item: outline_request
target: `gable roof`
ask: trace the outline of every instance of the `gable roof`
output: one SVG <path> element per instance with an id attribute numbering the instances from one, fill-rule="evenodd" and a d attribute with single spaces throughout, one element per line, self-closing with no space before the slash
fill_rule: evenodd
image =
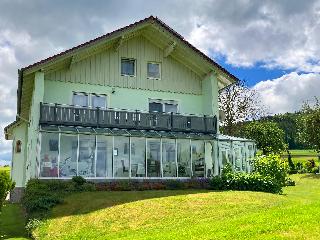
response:
<path id="1" fill-rule="evenodd" d="M 144 19 L 131 24 L 116 30 L 101 36 L 69 49 L 47 58 L 39 61 L 21 69 L 23 71 L 29 70 L 35 67 L 40 66 L 53 61 L 61 57 L 74 52 L 77 50 L 85 48 L 93 45 L 103 40 L 106 40 L 119 33 L 123 32 L 127 30 L 136 28 L 140 25 L 147 23 L 154 23 L 158 24 L 166 30 L 171 34 L 177 38 L 188 47 L 201 57 L 208 62 L 215 68 L 217 68 L 223 72 L 231 79 L 236 82 L 240 80 L 239 79 L 202 52 L 190 43 L 182 36 L 162 21 L 158 18 L 151 15 L 151 16 Z"/>

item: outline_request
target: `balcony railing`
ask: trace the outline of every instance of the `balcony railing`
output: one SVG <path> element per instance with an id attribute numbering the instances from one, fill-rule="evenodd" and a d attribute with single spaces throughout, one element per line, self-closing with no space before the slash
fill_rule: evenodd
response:
<path id="1" fill-rule="evenodd" d="M 40 106 L 40 124 L 67 125 L 88 127 L 111 128 L 131 129 L 148 130 L 168 131 L 191 132 L 215 134 L 217 129 L 217 120 L 216 116 L 209 116 L 185 115 L 170 113 L 149 112 L 133 111 L 110 109 L 80 107 L 69 105 L 65 105 L 41 103 Z"/>

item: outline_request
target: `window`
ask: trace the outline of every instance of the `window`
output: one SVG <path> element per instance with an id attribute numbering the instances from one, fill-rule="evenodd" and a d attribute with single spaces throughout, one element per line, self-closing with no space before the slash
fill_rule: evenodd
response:
<path id="1" fill-rule="evenodd" d="M 190 140 L 188 139 L 177 139 L 177 152 L 178 172 L 178 177 L 191 177 L 191 164 L 190 145 Z"/>
<path id="2" fill-rule="evenodd" d="M 86 107 L 90 107 L 97 108 L 97 107 L 102 108 L 106 108 L 107 106 L 107 100 L 106 95 L 100 95 L 92 93 L 86 93 L 78 92 L 74 92 L 73 95 L 72 104 L 76 106 Z"/>
<path id="3" fill-rule="evenodd" d="M 61 134 L 60 143 L 60 156 L 59 169 L 59 173 L 60 177 L 69 177 L 76 176 L 77 174 L 77 155 L 78 141 L 78 137 L 75 135 L 69 135 Z"/>
<path id="4" fill-rule="evenodd" d="M 21 153 L 21 150 L 22 142 L 19 140 L 16 141 L 15 152 L 17 153 Z"/>
<path id="5" fill-rule="evenodd" d="M 192 150 L 192 154 L 193 172 L 193 176 L 198 177 L 204 177 L 205 175 L 205 169 L 204 142 L 199 140 L 195 140 L 191 142 Z"/>
<path id="6" fill-rule="evenodd" d="M 161 78 L 160 67 L 160 63 L 151 63 L 151 62 L 147 64 L 147 77 L 153 79 L 159 79 Z"/>
<path id="7" fill-rule="evenodd" d="M 74 92 L 73 95 L 73 99 L 72 101 L 73 105 L 78 106 L 86 107 L 89 106 L 88 95 L 89 94 L 84 93 L 80 93 Z"/>
<path id="8" fill-rule="evenodd" d="M 147 142 L 147 177 L 161 177 L 161 169 L 160 164 L 161 159 L 160 144 L 160 140 L 156 139 L 148 139 Z"/>
<path id="9" fill-rule="evenodd" d="M 149 111 L 152 112 L 162 112 L 162 109 L 163 107 L 161 103 L 151 102 L 149 104 Z"/>
<path id="10" fill-rule="evenodd" d="M 91 106 L 95 108 L 99 107 L 100 108 L 106 108 L 106 97 L 105 95 L 101 95 L 91 94 Z"/>
<path id="11" fill-rule="evenodd" d="M 113 154 L 114 164 L 114 177 L 129 177 L 129 139 L 128 137 L 120 136 L 115 136 L 114 139 L 114 150 Z"/>
<path id="12" fill-rule="evenodd" d="M 41 134 L 41 138 L 40 165 L 40 176 L 43 177 L 58 177 L 58 153 L 59 155 L 58 149 L 59 147 L 58 143 L 59 139 L 59 135 L 56 133 L 45 133 L 45 132 Z"/>
<path id="13" fill-rule="evenodd" d="M 146 142 L 144 138 L 132 137 L 131 138 L 131 177 L 145 177 L 145 170 L 146 172 L 145 163 L 145 142 Z"/>
<path id="14" fill-rule="evenodd" d="M 177 113 L 178 111 L 178 104 L 176 101 L 172 100 L 163 100 L 153 99 L 149 99 L 149 111 L 152 112 L 156 112 Z"/>
<path id="15" fill-rule="evenodd" d="M 176 156 L 176 147 L 175 140 L 173 139 L 163 139 L 162 144 L 162 163 L 163 173 L 163 177 L 176 177 L 177 175 Z"/>
<path id="16" fill-rule="evenodd" d="M 121 59 L 121 75 L 126 76 L 135 76 L 135 59 Z"/>
<path id="17" fill-rule="evenodd" d="M 95 146 L 96 144 L 94 135 L 79 135 L 79 150 L 78 171 L 78 175 L 84 177 L 95 177 Z"/>
<path id="18" fill-rule="evenodd" d="M 112 155 L 113 141 L 113 137 L 111 136 L 97 135 L 97 150 L 96 171 L 96 176 L 99 177 L 112 177 Z"/>

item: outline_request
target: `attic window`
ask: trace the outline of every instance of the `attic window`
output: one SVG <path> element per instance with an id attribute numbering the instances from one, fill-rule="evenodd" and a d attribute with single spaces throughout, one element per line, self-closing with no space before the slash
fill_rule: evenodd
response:
<path id="1" fill-rule="evenodd" d="M 147 65 L 147 77 L 151 79 L 159 79 L 161 78 L 160 63 L 149 62 Z"/>
<path id="2" fill-rule="evenodd" d="M 121 61 L 121 75 L 124 76 L 135 76 L 135 59 L 130 59 L 122 58 Z"/>
<path id="3" fill-rule="evenodd" d="M 17 153 L 21 153 L 21 148 L 22 142 L 19 140 L 16 141 L 15 152 Z"/>

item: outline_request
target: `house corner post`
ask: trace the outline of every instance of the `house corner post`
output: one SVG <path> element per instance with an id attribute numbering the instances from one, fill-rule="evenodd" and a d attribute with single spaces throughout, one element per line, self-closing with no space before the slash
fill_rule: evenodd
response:
<path id="1" fill-rule="evenodd" d="M 40 108 L 40 103 L 43 102 L 44 94 L 44 73 L 40 71 L 35 73 L 34 80 L 34 84 L 31 101 L 29 115 L 28 135 L 27 150 L 27 157 L 25 170 L 26 172 L 24 181 L 25 185 L 29 179 L 38 177 L 38 170 L 40 159 L 38 159 L 39 147 L 39 138 L 38 140 L 39 132 Z"/>

